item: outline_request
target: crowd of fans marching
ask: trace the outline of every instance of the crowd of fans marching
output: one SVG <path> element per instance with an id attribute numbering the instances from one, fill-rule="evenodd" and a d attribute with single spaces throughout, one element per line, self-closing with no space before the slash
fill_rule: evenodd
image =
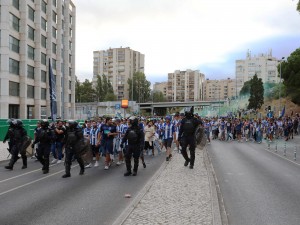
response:
<path id="1" fill-rule="evenodd" d="M 271 142 L 275 139 L 282 139 L 282 138 L 286 141 L 293 138 L 294 135 L 298 135 L 300 131 L 300 118 L 298 113 L 293 117 L 288 117 L 272 118 L 254 119 L 232 118 L 220 118 L 204 119 L 203 125 L 204 123 L 205 134 L 209 143 L 210 143 L 211 139 L 218 139 L 222 141 L 231 141 L 235 140 L 239 142 L 246 141 L 254 141 L 261 144 L 263 139 L 267 140 Z"/>

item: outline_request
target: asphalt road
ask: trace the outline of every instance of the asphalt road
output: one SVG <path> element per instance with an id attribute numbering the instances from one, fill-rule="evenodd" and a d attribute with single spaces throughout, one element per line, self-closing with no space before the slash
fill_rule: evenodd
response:
<path id="1" fill-rule="evenodd" d="M 234 142 L 228 143 L 215 140 L 208 147 L 208 152 L 212 162 L 219 183 L 230 225 L 300 225 L 300 163 L 300 154 L 297 162 L 293 162 L 292 158 L 285 158 L 282 154 L 274 153 L 274 150 L 268 151 L 266 144 L 246 143 L 240 143 Z M 287 143 L 300 144 L 299 139 L 295 139 Z"/>
<path id="2" fill-rule="evenodd" d="M 145 170 L 140 163 L 138 174 L 136 177 L 124 177 L 125 165 L 118 166 L 114 165 L 108 170 L 104 170 L 103 159 L 98 168 L 94 168 L 86 169 L 86 173 L 82 176 L 78 175 L 79 171 L 79 167 L 76 162 L 71 171 L 72 177 L 64 179 L 60 177 L 64 174 L 64 168 L 63 164 L 50 166 L 50 173 L 46 175 L 42 174 L 40 163 L 29 158 L 28 169 L 21 170 L 22 162 L 19 160 L 16 164 L 13 171 L 7 171 L 4 167 L 8 162 L 0 162 L 0 225 L 62 225 L 78 225 L 76 224 L 99 225 L 112 224 L 115 220 L 132 201 L 134 198 L 159 168 L 165 159 L 165 154 L 156 157 L 146 156 L 146 163 L 147 167 Z M 131 198 L 123 197 L 127 193 L 131 194 Z"/>

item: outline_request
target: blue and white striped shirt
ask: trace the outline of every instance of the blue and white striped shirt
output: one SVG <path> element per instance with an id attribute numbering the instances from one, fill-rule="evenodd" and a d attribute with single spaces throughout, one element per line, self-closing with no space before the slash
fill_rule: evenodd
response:
<path id="1" fill-rule="evenodd" d="M 163 140 L 164 139 L 173 139 L 173 135 L 175 131 L 175 127 L 174 124 L 170 123 L 171 124 L 164 123 L 162 127 Z"/>
<path id="2" fill-rule="evenodd" d="M 90 144 L 92 145 L 96 145 L 97 143 L 98 136 L 99 130 L 98 128 L 92 128 L 90 132 Z"/>

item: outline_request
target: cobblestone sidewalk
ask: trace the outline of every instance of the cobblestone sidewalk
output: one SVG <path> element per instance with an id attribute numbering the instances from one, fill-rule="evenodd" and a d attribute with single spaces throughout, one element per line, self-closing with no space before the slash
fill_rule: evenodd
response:
<path id="1" fill-rule="evenodd" d="M 209 225 L 214 224 L 214 218 L 212 195 L 209 175 L 204 163 L 204 150 L 196 149 L 196 160 L 193 170 L 183 166 L 184 160 L 180 154 L 175 153 L 171 161 L 166 163 L 165 167 L 161 171 L 160 175 L 155 179 L 149 189 L 141 198 L 133 209 L 126 218 L 125 221 L 119 221 L 119 223 L 124 225 L 143 224 L 172 224 L 189 225 L 194 224 Z"/>

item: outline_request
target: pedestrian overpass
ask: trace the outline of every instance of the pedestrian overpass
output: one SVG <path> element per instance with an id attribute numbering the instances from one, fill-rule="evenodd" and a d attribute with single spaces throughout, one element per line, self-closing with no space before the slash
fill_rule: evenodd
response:
<path id="1" fill-rule="evenodd" d="M 176 102 L 152 102 L 142 103 L 138 103 L 140 111 L 141 110 L 146 110 L 147 112 L 151 112 L 152 116 L 154 113 L 161 115 L 165 115 L 169 110 L 173 108 L 184 107 L 189 107 L 194 106 L 194 110 L 197 111 L 207 107 L 214 108 L 219 108 L 228 102 L 225 100 L 219 100 L 217 101 L 196 101 Z M 159 112 L 160 113 L 155 113 L 157 112 Z"/>

